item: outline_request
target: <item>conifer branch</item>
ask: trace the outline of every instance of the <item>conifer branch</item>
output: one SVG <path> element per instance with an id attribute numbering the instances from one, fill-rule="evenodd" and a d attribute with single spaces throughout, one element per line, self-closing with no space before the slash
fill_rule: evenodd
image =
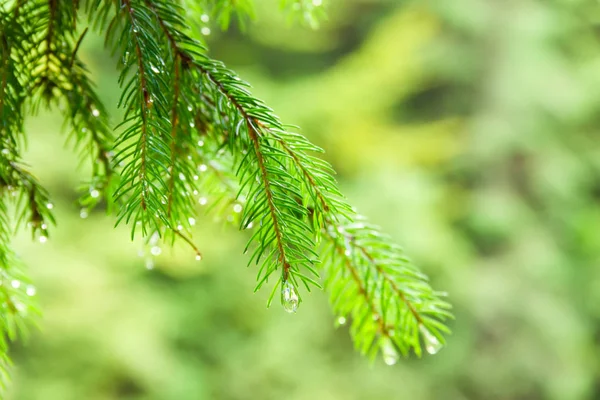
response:
<path id="1" fill-rule="evenodd" d="M 48 194 L 21 160 L 24 112 L 37 110 L 40 104 L 64 108 L 71 139 L 84 160 L 91 160 L 92 176 L 80 201 L 83 207 L 91 208 L 104 198 L 110 209 L 117 209 L 117 222 L 131 223 L 132 239 L 140 228 L 144 240 L 153 247 L 158 241 L 181 240 L 193 249 L 198 260 L 202 254 L 190 238 L 198 207 L 223 215 L 242 229 L 252 229 L 245 251 L 254 247 L 248 262 L 258 264 L 256 291 L 271 279 L 272 291 L 268 306 L 279 288 L 285 309 L 293 313 L 301 300 L 300 285 L 322 287 L 316 265 L 321 259 L 324 285 L 330 293 L 332 307 L 337 317 L 352 320 L 350 331 L 358 350 L 373 357 L 380 351 L 388 364 L 396 360 L 398 354 L 421 353 L 422 342 L 428 352 L 435 352 L 448 332 L 445 321 L 452 316 L 442 294 L 431 290 L 426 277 L 404 255 L 402 250 L 356 214 L 339 190 L 331 165 L 312 155 L 323 151 L 285 126 L 270 108 L 250 93 L 248 84 L 217 60 L 210 59 L 200 37 L 196 37 L 180 3 L 197 10 L 202 22 L 213 16 L 226 28 L 233 14 L 244 20 L 252 16 L 252 0 L 234 1 L 101 0 L 67 1 L 51 0 L 17 0 L 8 7 L 0 3 L 0 276 L 12 284 L 0 286 L 0 340 L 0 385 L 9 361 L 6 355 L 8 342 L 24 335 L 26 316 L 22 308 L 35 310 L 26 281 L 9 246 L 13 228 L 6 209 L 16 207 L 15 226 L 29 225 L 42 242 L 47 239 L 49 224 L 55 223 Z M 108 113 L 96 93 L 87 68 L 78 55 L 88 28 L 77 33 L 80 13 L 88 13 L 90 25 L 104 33 L 107 46 L 119 56 L 119 83 L 123 91 L 118 104 L 125 112 L 115 140 L 109 125 Z M 287 0 L 280 3 L 314 26 L 323 11 L 320 1 Z"/>

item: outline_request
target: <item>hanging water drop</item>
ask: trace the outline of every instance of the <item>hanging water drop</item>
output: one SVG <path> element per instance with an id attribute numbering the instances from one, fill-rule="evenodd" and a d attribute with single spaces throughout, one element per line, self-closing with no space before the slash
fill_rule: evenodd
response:
<path id="1" fill-rule="evenodd" d="M 152 270 L 154 267 L 154 262 L 151 258 L 147 258 L 145 262 L 145 266 L 148 270 Z"/>
<path id="2" fill-rule="evenodd" d="M 179 231 L 183 230 L 183 226 L 180 224 L 177 225 L 177 230 Z"/>
<path id="3" fill-rule="evenodd" d="M 153 246 L 150 250 L 151 254 L 154 256 L 158 256 L 162 253 L 162 249 L 158 246 Z"/>
<path id="4" fill-rule="evenodd" d="M 46 243 L 48 238 L 45 236 L 43 235 L 39 237 L 39 242 L 43 244 L 44 243 Z"/>
<path id="5" fill-rule="evenodd" d="M 240 204 L 235 204 L 233 207 L 233 211 L 236 213 L 240 213 L 242 210 L 242 205 Z"/>
<path id="6" fill-rule="evenodd" d="M 320 7 L 322 4 L 322 0 L 312 0 L 312 4 L 316 7 Z"/>
<path id="7" fill-rule="evenodd" d="M 430 354 L 436 354 L 443 346 L 439 339 L 430 332 L 422 323 L 419 327 L 419 329 L 422 335 L 426 351 Z"/>
<path id="8" fill-rule="evenodd" d="M 89 214 L 88 213 L 87 209 L 83 208 L 80 211 L 80 218 L 85 219 L 87 218 Z"/>
<path id="9" fill-rule="evenodd" d="M 206 14 L 202 14 L 200 18 L 202 22 L 207 23 L 209 20 L 210 19 L 208 15 Z"/>
<path id="10" fill-rule="evenodd" d="M 33 286 L 28 286 L 26 290 L 26 294 L 31 297 L 36 295 L 36 288 Z"/>
<path id="11" fill-rule="evenodd" d="M 154 73 L 159 74 L 161 71 L 153 65 L 151 65 L 151 69 Z"/>
<path id="12" fill-rule="evenodd" d="M 199 194 L 198 190 L 194 189 L 196 190 L 193 190 L 193 195 L 198 195 Z"/>
<path id="13" fill-rule="evenodd" d="M 188 217 L 188 221 L 190 225 L 190 226 L 194 226 L 196 223 L 196 222 L 195 218 L 191 217 L 189 219 Z"/>
<path id="14" fill-rule="evenodd" d="M 252 229 L 253 225 L 253 222 L 251 222 L 247 224 L 246 229 Z"/>
<path id="15" fill-rule="evenodd" d="M 190 105 L 189 104 L 187 108 L 190 113 L 193 109 L 194 108 Z"/>
<path id="16" fill-rule="evenodd" d="M 90 196 L 93 198 L 98 198 L 100 194 L 100 193 L 97 189 L 94 189 L 90 190 Z"/>
<path id="17" fill-rule="evenodd" d="M 194 175 L 193 178 L 196 182 L 199 178 L 199 176 L 198 175 Z"/>
<path id="18" fill-rule="evenodd" d="M 295 313 L 297 310 L 299 302 L 299 298 L 293 285 L 288 281 L 284 281 L 281 296 L 281 300 L 284 310 L 289 313 Z"/>
<path id="19" fill-rule="evenodd" d="M 51 203 L 47 203 L 47 205 L 46 205 L 48 209 L 53 209 L 54 205 Z"/>
<path id="20" fill-rule="evenodd" d="M 344 316 L 340 316 L 337 321 L 339 325 L 344 325 L 346 322 L 346 318 Z"/>
<path id="21" fill-rule="evenodd" d="M 16 289 L 17 289 L 21 286 L 21 282 L 18 280 L 12 280 L 11 282 L 11 286 Z"/>
<path id="22" fill-rule="evenodd" d="M 399 355 L 392 342 L 389 338 L 386 338 L 383 344 L 381 349 L 384 362 L 388 365 L 391 366 L 397 363 L 398 359 L 399 359 Z"/>
<path id="23" fill-rule="evenodd" d="M 183 181 L 187 180 L 186 179 L 186 176 L 182 173 L 179 173 L 179 179 Z"/>
<path id="24" fill-rule="evenodd" d="M 201 33 L 206 36 L 210 35 L 211 31 L 209 27 L 204 27 L 201 29 Z"/>
<path id="25" fill-rule="evenodd" d="M 198 142 L 198 146 L 201 147 L 205 146 L 204 145 L 204 141 L 203 140 L 199 140 Z"/>
<path id="26" fill-rule="evenodd" d="M 201 261 L 202 260 L 202 256 L 199 254 L 198 253 L 195 257 L 196 262 L 197 261 Z"/>
<path id="27" fill-rule="evenodd" d="M 198 170 L 201 172 L 203 172 L 207 171 L 208 167 L 204 164 L 202 164 L 198 166 Z"/>
<path id="28" fill-rule="evenodd" d="M 41 229 L 44 230 L 48 229 L 47 228 L 47 224 L 46 223 L 42 223 L 41 225 Z"/>
<path id="29" fill-rule="evenodd" d="M 192 128 L 196 127 L 195 126 L 195 124 L 193 121 L 189 123 L 189 126 Z"/>
<path id="30" fill-rule="evenodd" d="M 5 149 L 2 149 L 2 154 L 6 155 L 10 154 L 10 152 L 7 148 L 3 148 Z"/>
<path id="31" fill-rule="evenodd" d="M 99 117 L 100 113 L 100 111 L 98 109 L 94 108 L 92 110 L 92 115 L 95 117 Z"/>
<path id="32" fill-rule="evenodd" d="M 200 205 L 206 205 L 207 203 L 207 198 L 205 197 L 200 197 L 198 202 L 199 202 Z"/>

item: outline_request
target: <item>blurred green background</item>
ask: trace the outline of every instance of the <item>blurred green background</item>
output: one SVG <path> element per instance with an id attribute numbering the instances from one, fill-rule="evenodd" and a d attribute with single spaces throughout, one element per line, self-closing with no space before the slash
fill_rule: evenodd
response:
<path id="1" fill-rule="evenodd" d="M 405 360 L 390 368 L 378 360 L 374 365 L 354 352 L 345 327 L 336 328 L 324 293 L 307 296 L 296 315 L 288 315 L 279 307 L 265 308 L 268 290 L 252 294 L 256 271 L 245 268 L 246 258 L 240 254 L 247 237 L 206 217 L 200 217 L 196 240 L 206 257 L 198 264 L 189 252 L 164 250 L 150 271 L 137 253 L 141 244 L 130 242 L 126 226 L 113 231 L 113 220 L 98 210 L 85 219 L 79 218 L 75 189 L 86 171 L 74 169 L 78 158 L 63 147 L 60 116 L 56 110 L 27 121 L 31 140 L 27 159 L 54 197 L 59 224 L 45 246 L 21 238 L 17 245 L 37 285 L 44 313 L 40 331 L 13 352 L 16 365 L 11 400 L 193 399 L 322 399 L 451 399 L 600 399 L 600 64 L 600 8 L 595 0 L 437 0 L 413 2 L 394 0 L 332 0 L 327 3 L 329 18 L 317 32 L 289 23 L 273 1 L 257 1 L 257 22 L 243 34 L 234 29 L 225 34 L 209 22 L 211 53 L 239 72 L 286 122 L 300 125 L 304 133 L 328 151 L 326 157 L 338 169 L 340 184 L 356 207 L 391 234 L 431 277 L 434 287 L 448 291 L 456 313 L 447 347 L 435 356 Z M 118 122 L 115 60 L 102 49 L 102 39 L 89 36 L 83 50 L 103 97 Z"/>

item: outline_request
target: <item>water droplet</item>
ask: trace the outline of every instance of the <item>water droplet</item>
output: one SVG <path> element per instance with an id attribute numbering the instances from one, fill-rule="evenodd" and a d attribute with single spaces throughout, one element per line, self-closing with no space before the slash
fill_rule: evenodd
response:
<path id="1" fill-rule="evenodd" d="M 99 117 L 100 113 L 100 111 L 98 109 L 94 108 L 92 110 L 92 115 L 95 117 Z"/>
<path id="2" fill-rule="evenodd" d="M 193 178 L 196 182 L 199 178 L 199 176 L 198 175 L 194 175 Z"/>
<path id="3" fill-rule="evenodd" d="M 21 282 L 18 280 L 12 280 L 11 282 L 11 286 L 16 289 L 17 289 L 21 286 Z"/>
<path id="4" fill-rule="evenodd" d="M 39 237 L 39 242 L 43 244 L 44 243 L 46 243 L 48 238 L 45 236 L 43 235 Z"/>
<path id="5" fill-rule="evenodd" d="M 42 223 L 41 225 L 41 229 L 44 230 L 48 229 L 47 228 L 47 224 L 46 223 Z"/>
<path id="6" fill-rule="evenodd" d="M 151 69 L 154 73 L 159 74 L 161 71 L 153 65 L 151 65 Z"/>
<path id="7" fill-rule="evenodd" d="M 90 190 L 90 196 L 93 198 L 98 198 L 100 194 L 100 193 L 97 189 L 94 189 Z"/>
<path id="8" fill-rule="evenodd" d="M 179 179 L 183 181 L 187 180 L 186 179 L 185 175 L 183 173 L 179 173 Z"/>
<path id="9" fill-rule="evenodd" d="M 2 154 L 7 155 L 11 152 L 6 148 L 5 148 L 3 149 L 2 150 Z"/>
<path id="10" fill-rule="evenodd" d="M 133 32 L 138 33 L 138 28 L 134 26 L 133 28 Z"/>
<path id="11" fill-rule="evenodd" d="M 383 359 L 385 363 L 390 366 L 395 365 L 399 359 L 399 355 L 393 344 L 389 338 L 386 338 L 384 343 L 383 343 L 381 351 L 382 351 Z"/>
<path id="12" fill-rule="evenodd" d="M 205 146 L 204 145 L 204 141 L 203 140 L 199 140 L 198 142 L 198 146 L 201 147 Z"/>
<path id="13" fill-rule="evenodd" d="M 201 172 L 203 172 L 207 171 L 208 167 L 204 164 L 202 164 L 198 166 L 198 170 Z"/>
<path id="14" fill-rule="evenodd" d="M 194 226 L 196 223 L 196 222 L 195 218 L 190 217 L 189 219 L 188 217 L 188 221 L 190 225 L 190 226 Z"/>
<path id="15" fill-rule="evenodd" d="M 299 298 L 293 285 L 288 281 L 283 283 L 281 295 L 281 301 L 285 311 L 289 313 L 295 313 L 297 310 L 299 302 Z"/>
<path id="16" fill-rule="evenodd" d="M 346 256 L 350 256 L 351 255 L 351 251 L 348 249 L 346 249 L 344 253 Z"/>
<path id="17" fill-rule="evenodd" d="M 200 197 L 198 202 L 199 202 L 200 205 L 206 205 L 207 203 L 207 198 L 205 197 Z"/>
<path id="18" fill-rule="evenodd" d="M 198 253 L 195 257 L 196 261 L 200 261 L 202 260 L 202 256 L 199 254 Z"/>
<path id="19" fill-rule="evenodd" d="M 153 246 L 150 250 L 151 254 L 154 256 L 158 256 L 162 253 L 162 249 L 158 246 Z"/>
<path id="20" fill-rule="evenodd" d="M 316 7 L 318 7 L 322 5 L 322 0 L 312 0 L 312 4 Z"/>
<path id="21" fill-rule="evenodd" d="M 29 296 L 35 296 L 36 292 L 36 288 L 32 286 L 28 286 L 26 290 L 26 294 Z"/>
<path id="22" fill-rule="evenodd" d="M 196 127 L 195 126 L 195 124 L 193 121 L 189 123 L 189 126 L 192 128 Z"/>
<path id="23" fill-rule="evenodd" d="M 53 203 L 47 203 L 47 205 L 46 205 L 48 209 L 53 209 L 54 206 Z"/>
<path id="24" fill-rule="evenodd" d="M 337 321 L 339 325 L 344 325 L 346 322 L 346 318 L 344 316 L 340 316 Z"/>
<path id="25" fill-rule="evenodd" d="M 89 214 L 88 213 L 87 209 L 83 208 L 80 211 L 80 218 L 84 219 L 88 217 Z"/>
<path id="26" fill-rule="evenodd" d="M 235 204 L 233 207 L 234 212 L 236 213 L 240 213 L 242 210 L 242 205 L 240 204 Z"/>
<path id="27" fill-rule="evenodd" d="M 207 23 L 209 20 L 210 19 L 208 15 L 206 14 L 202 14 L 200 18 L 201 21 Z"/>
<path id="28" fill-rule="evenodd" d="M 193 195 L 198 195 L 199 194 L 198 190 L 193 190 Z"/>
<path id="29" fill-rule="evenodd" d="M 246 227 L 246 229 L 252 229 L 253 225 L 253 222 L 250 222 Z"/>
<path id="30" fill-rule="evenodd" d="M 189 111 L 191 112 L 193 109 L 194 108 L 190 105 L 189 104 L 187 108 L 188 110 Z"/>
<path id="31" fill-rule="evenodd" d="M 425 350 L 430 354 L 436 354 L 443 346 L 441 342 L 424 326 L 420 324 L 419 328 L 420 332 L 421 332 L 425 347 Z"/>
<path id="32" fill-rule="evenodd" d="M 152 270 L 154 267 L 154 262 L 151 258 L 147 258 L 145 262 L 145 266 L 148 270 Z"/>
<path id="33" fill-rule="evenodd" d="M 183 226 L 180 224 L 178 224 L 176 228 L 178 231 L 179 231 L 183 230 Z"/>
<path id="34" fill-rule="evenodd" d="M 206 36 L 209 35 L 210 35 L 211 31 L 209 27 L 204 27 L 201 29 L 201 33 Z"/>

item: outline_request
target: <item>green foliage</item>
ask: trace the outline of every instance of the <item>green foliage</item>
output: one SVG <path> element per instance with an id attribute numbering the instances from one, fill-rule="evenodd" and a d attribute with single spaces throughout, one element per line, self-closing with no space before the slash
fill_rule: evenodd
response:
<path id="1" fill-rule="evenodd" d="M 293 313 L 302 301 L 302 292 L 323 285 L 329 291 L 333 308 L 338 317 L 351 320 L 350 332 L 359 351 L 374 358 L 380 351 L 389 365 L 395 363 L 399 353 L 435 353 L 444 342 L 445 320 L 452 317 L 443 294 L 432 290 L 423 274 L 388 237 L 355 213 L 338 189 L 331 166 L 313 154 L 323 151 L 293 129 L 283 124 L 270 108 L 250 93 L 249 86 L 223 64 L 211 58 L 188 18 L 192 10 L 218 17 L 224 29 L 235 12 L 242 21 L 253 14 L 250 2 L 177 3 L 164 0 L 80 1 L 39 1 L 1 3 L 2 84 L 3 92 L 0 103 L 2 149 L 3 233 L 8 241 L 13 221 L 31 226 L 33 234 L 46 241 L 48 225 L 53 222 L 48 194 L 22 165 L 24 116 L 44 106 L 62 109 L 69 136 L 84 160 L 91 160 L 92 178 L 85 183 L 80 202 L 87 212 L 104 200 L 119 222 L 131 225 L 131 237 L 141 236 L 153 249 L 160 240 L 171 244 L 178 240 L 192 247 L 197 260 L 203 257 L 191 238 L 198 207 L 207 203 L 210 195 L 213 213 L 219 211 L 219 204 L 234 204 L 239 210 L 239 229 L 252 231 L 246 249 L 251 252 L 249 263 L 258 265 L 256 290 L 267 284 L 272 288 L 269 305 L 279 290 L 284 308 Z M 107 109 L 102 104 L 77 52 L 88 30 L 79 27 L 85 14 L 92 28 L 105 36 L 106 46 L 117 56 L 121 94 L 118 104 L 123 111 L 123 119 L 116 128 L 116 139 L 109 127 Z M 13 284 L 3 303 L 4 334 L 11 340 L 24 328 L 24 318 L 30 316 L 30 289 L 19 282 L 26 280 L 15 268 L 9 247 L 5 249 L 0 266 Z M 320 2 L 282 2 L 313 25 L 321 12 Z M 6 209 L 11 201 L 16 207 L 14 219 Z"/>

